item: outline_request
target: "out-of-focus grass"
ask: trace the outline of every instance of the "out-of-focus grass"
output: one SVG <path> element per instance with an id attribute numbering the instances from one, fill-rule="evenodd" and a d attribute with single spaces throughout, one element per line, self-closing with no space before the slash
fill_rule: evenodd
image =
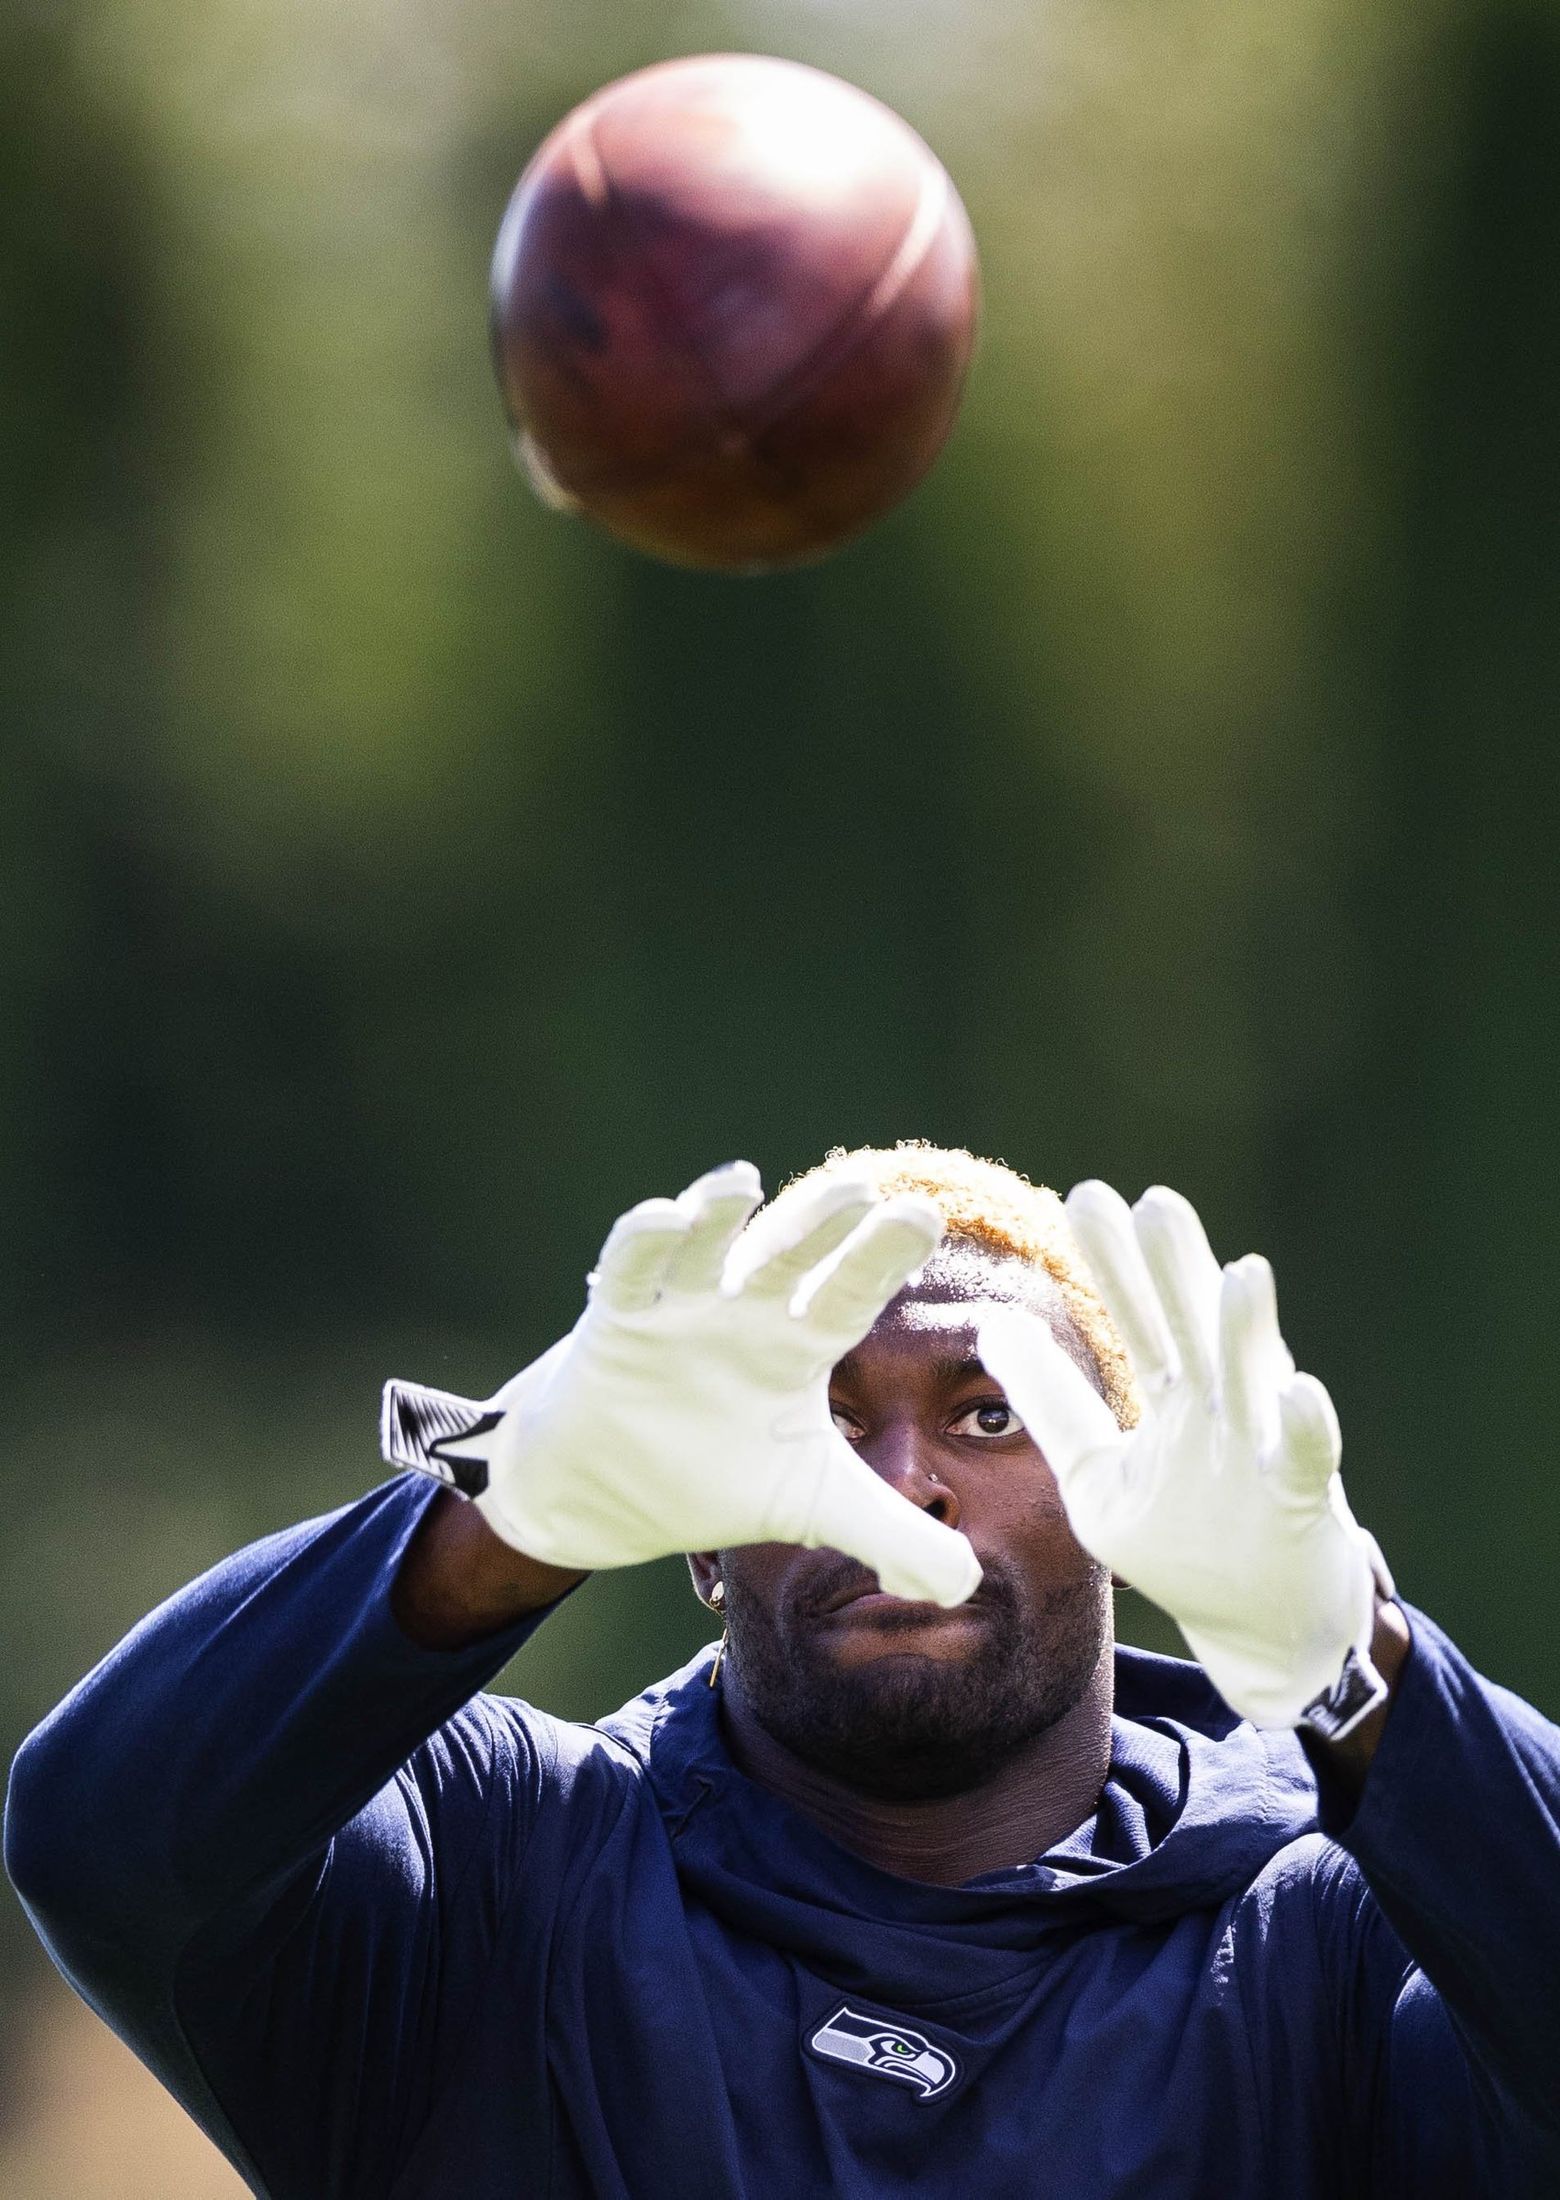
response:
<path id="1" fill-rule="evenodd" d="M 11 2051 L 8 2056 L 4 2114 L 0 2121 L 0 2190 L 7 2200 L 241 2200 L 247 2188 L 179 2107 L 104 2024 L 40 1962 L 6 2014 Z"/>

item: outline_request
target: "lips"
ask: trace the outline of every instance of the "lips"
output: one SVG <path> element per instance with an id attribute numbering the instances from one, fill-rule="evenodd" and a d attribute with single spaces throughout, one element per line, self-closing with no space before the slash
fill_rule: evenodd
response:
<path id="1" fill-rule="evenodd" d="M 926 1608 L 922 1601 L 912 1603 L 875 1588 L 867 1588 L 830 1606 L 822 1616 L 828 1618 L 863 1607 L 874 1609 L 893 1607 L 918 1611 Z"/>
<path id="2" fill-rule="evenodd" d="M 811 1609 L 816 1617 L 829 1617 L 860 1599 L 881 1593 L 877 1575 L 865 1569 L 853 1568 L 849 1574 L 819 1600 L 809 1600 Z"/>
<path id="3" fill-rule="evenodd" d="M 851 1575 L 810 1608 L 817 1618 L 828 1618 L 855 1604 L 869 1599 L 875 1607 L 888 1608 L 893 1607 L 908 1613 L 943 1612 L 944 1608 L 922 1600 L 901 1599 L 882 1591 L 876 1574 L 863 1569 L 853 1569 Z M 981 1591 L 977 1590 L 970 1602 L 978 1601 Z"/>

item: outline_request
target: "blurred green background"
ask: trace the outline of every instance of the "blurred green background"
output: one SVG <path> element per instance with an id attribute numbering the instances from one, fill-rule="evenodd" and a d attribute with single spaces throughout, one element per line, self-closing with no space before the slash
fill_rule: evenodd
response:
<path id="1" fill-rule="evenodd" d="M 589 1258 L 618 1208 L 741 1152 L 774 1183 L 836 1143 L 919 1134 L 999 1154 L 1044 1180 L 1172 1181 L 1198 1202 L 1221 1251 L 1272 1254 L 1291 1342 L 1339 1399 L 1353 1499 L 1419 1600 L 1493 1673 L 1560 1713 L 1560 1641 L 1549 1615 L 1560 1505 L 1552 1432 L 1559 1261 L 1556 838 L 1560 825 L 1560 22 L 1551 6 L 1315 0 L 756 0 L 749 6 L 290 0 L 11 0 L 0 28 L 0 1130 L 8 1195 L 0 1251 L 7 1531 L 0 1549 L 0 1742 L 6 1749 L 144 1608 L 235 1543 L 370 1485 L 378 1382 L 393 1370 L 482 1394 L 572 1320 Z M 663 571 L 540 509 L 512 470 L 485 355 L 485 261 L 513 177 L 552 121 L 600 81 L 667 54 L 725 47 L 781 52 L 837 70 L 899 107 L 948 161 L 982 240 L 987 321 L 963 419 L 931 482 L 862 545 L 806 574 L 740 582 Z M 599 1712 L 689 1652 L 707 1630 L 672 1564 L 595 1581 L 535 1647 L 522 1686 L 553 1709 Z M 0 2136 L 0 2183 L 26 2200 L 233 2189 L 120 2150 L 104 2181 L 38 2132 L 91 2089 L 34 2068 Z M 63 2018 L 13 1902 L 0 1920 L 0 1984 L 13 2060 Z"/>

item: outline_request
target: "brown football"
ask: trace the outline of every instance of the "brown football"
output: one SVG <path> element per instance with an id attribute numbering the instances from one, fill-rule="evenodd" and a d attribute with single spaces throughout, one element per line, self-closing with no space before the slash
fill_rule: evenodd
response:
<path id="1" fill-rule="evenodd" d="M 581 104 L 547 137 L 521 178 L 499 232 L 491 282 L 496 373 L 524 463 L 541 495 L 645 551 L 682 564 L 751 572 L 815 559 L 856 534 L 898 502 L 929 468 L 951 427 L 974 340 L 979 278 L 969 219 L 940 161 L 899 116 L 857 88 L 810 67 L 759 55 L 709 55 L 661 63 L 611 84 Z"/>

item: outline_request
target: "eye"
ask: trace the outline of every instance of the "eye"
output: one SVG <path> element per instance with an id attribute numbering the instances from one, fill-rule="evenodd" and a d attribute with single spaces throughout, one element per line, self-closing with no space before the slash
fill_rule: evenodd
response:
<path id="1" fill-rule="evenodd" d="M 844 1408 L 831 1404 L 831 1418 L 837 1431 L 849 1441 L 854 1442 L 859 1441 L 864 1432 L 862 1428 Z"/>
<path id="2" fill-rule="evenodd" d="M 1025 1425 L 1005 1399 L 994 1398 L 980 1401 L 965 1408 L 950 1428 L 950 1433 L 989 1440 L 1009 1437 L 1023 1432 Z"/>

